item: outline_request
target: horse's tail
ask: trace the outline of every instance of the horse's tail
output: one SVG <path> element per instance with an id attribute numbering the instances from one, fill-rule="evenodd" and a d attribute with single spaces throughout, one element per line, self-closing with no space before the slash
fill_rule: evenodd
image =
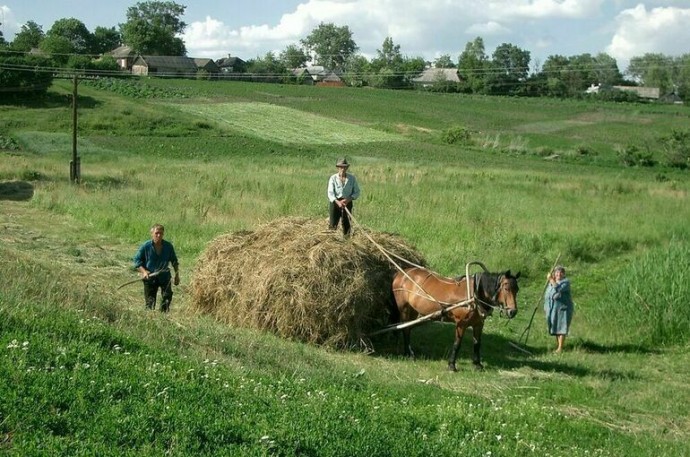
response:
<path id="1" fill-rule="evenodd" d="M 401 319 L 400 311 L 393 291 L 393 287 L 391 287 L 389 295 L 389 301 L 388 305 L 389 311 L 389 324 L 392 325 L 400 323 Z"/>

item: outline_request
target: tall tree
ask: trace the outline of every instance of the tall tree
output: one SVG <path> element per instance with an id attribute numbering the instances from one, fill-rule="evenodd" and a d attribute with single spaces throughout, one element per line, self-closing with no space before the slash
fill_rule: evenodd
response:
<path id="1" fill-rule="evenodd" d="M 371 69 L 372 73 L 369 79 L 371 85 L 376 87 L 391 88 L 402 88 L 405 84 L 405 75 L 402 68 L 403 62 L 403 58 L 400 51 L 400 45 L 396 45 L 391 37 L 386 37 L 382 44 L 382 48 L 377 50 L 377 56 L 371 62 Z"/>
<path id="2" fill-rule="evenodd" d="M 280 54 L 279 58 L 286 68 L 292 68 L 290 69 L 299 68 L 305 66 L 310 59 L 306 54 L 303 49 L 296 45 L 292 44 L 286 47 Z"/>
<path id="3" fill-rule="evenodd" d="M 187 54 L 184 42 L 179 36 L 187 26 L 180 18 L 187 7 L 171 1 L 150 1 L 138 3 L 127 10 L 127 22 L 119 25 L 122 37 L 122 41 L 138 53 L 148 55 L 158 55 L 179 56 Z"/>
<path id="4" fill-rule="evenodd" d="M 492 56 L 491 66 L 492 70 L 488 78 L 489 92 L 493 94 L 501 95 L 512 94 L 521 94 L 522 84 L 527 78 L 529 72 L 530 52 L 508 43 L 503 43 L 497 47 Z"/>
<path id="5" fill-rule="evenodd" d="M 350 56 L 357 51 L 358 47 L 352 37 L 352 33 L 347 26 L 339 27 L 332 23 L 320 23 L 306 38 L 300 41 L 309 54 L 315 54 L 315 60 L 318 64 L 334 70 L 341 70 Z"/>
<path id="6" fill-rule="evenodd" d="M 449 54 L 444 54 L 437 58 L 434 63 L 434 67 L 437 68 L 456 68 L 456 67 L 451 58 Z"/>
<path id="7" fill-rule="evenodd" d="M 623 83 L 623 76 L 618 67 L 617 61 L 612 57 L 605 53 L 599 53 L 593 58 L 594 68 L 594 75 L 600 84 L 614 85 Z"/>
<path id="8" fill-rule="evenodd" d="M 677 95 L 682 98 L 686 102 L 690 102 L 690 53 L 688 53 L 676 58 L 674 61 L 674 66 L 677 72 L 676 79 L 676 85 L 675 90 Z"/>
<path id="9" fill-rule="evenodd" d="M 68 38 L 57 35 L 53 35 L 51 36 L 46 36 L 40 43 L 39 48 L 43 53 L 47 54 L 49 58 L 59 65 L 64 65 L 69 59 L 71 55 L 75 55 L 73 45 Z"/>
<path id="10" fill-rule="evenodd" d="M 46 34 L 46 39 L 62 38 L 70 43 L 68 53 L 81 54 L 90 53 L 93 36 L 84 24 L 80 20 L 73 18 L 64 18 L 55 21 Z M 60 44 L 60 48 L 64 50 L 64 44 Z"/>
<path id="11" fill-rule="evenodd" d="M 251 78 L 260 82 L 279 82 L 284 80 L 291 75 L 285 66 L 278 57 L 277 58 L 273 52 L 268 52 L 262 57 L 258 57 L 247 62 L 247 72 L 251 74 Z"/>
<path id="12" fill-rule="evenodd" d="M 37 48 L 45 36 L 41 26 L 33 21 L 28 21 L 26 24 L 22 25 L 21 30 L 15 35 L 14 39 L 10 45 L 10 48 L 15 51 L 29 52 L 33 48 Z"/>
<path id="13" fill-rule="evenodd" d="M 570 58 L 560 55 L 550 55 L 546 60 L 542 66 L 540 74 L 543 76 L 541 80 L 545 82 L 545 86 L 541 92 L 542 94 L 555 97 L 564 97 L 569 95 L 568 87 L 566 83 L 568 78 Z"/>
<path id="14" fill-rule="evenodd" d="M 479 93 L 483 93 L 486 83 L 486 79 L 489 62 L 485 50 L 483 39 L 478 37 L 472 41 L 467 43 L 464 50 L 460 55 L 458 61 L 458 71 L 462 80 L 461 84 L 465 92 Z"/>
<path id="15" fill-rule="evenodd" d="M 395 70 L 402 64 L 403 58 L 400 49 L 400 45 L 396 45 L 391 37 L 386 37 L 382 44 L 382 48 L 377 50 L 377 56 L 372 61 L 372 67 L 377 68 L 387 68 Z"/>
<path id="16" fill-rule="evenodd" d="M 667 91 L 673 87 L 673 58 L 659 53 L 647 53 L 640 57 L 633 57 L 630 61 L 627 71 L 627 74 L 640 83 L 645 86 L 652 87 L 659 87 L 663 93 Z"/>
<path id="17" fill-rule="evenodd" d="M 4 37 L 2 30 L 0 28 L 0 47 L 4 47 L 7 43 Z M 0 27 L 2 24 L 3 23 L 0 23 Z"/>
<path id="18" fill-rule="evenodd" d="M 100 26 L 97 26 L 93 33 L 91 52 L 95 54 L 102 54 L 111 51 L 121 45 L 121 35 L 115 27 L 108 28 Z"/>
<path id="19" fill-rule="evenodd" d="M 367 58 L 359 54 L 352 54 L 345 63 L 343 67 L 343 74 L 340 76 L 347 85 L 355 87 L 360 87 L 364 85 L 368 74 L 370 71 L 370 63 Z"/>

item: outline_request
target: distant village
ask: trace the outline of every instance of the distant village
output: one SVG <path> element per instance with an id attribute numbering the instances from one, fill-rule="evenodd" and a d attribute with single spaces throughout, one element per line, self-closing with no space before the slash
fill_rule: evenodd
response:
<path id="1" fill-rule="evenodd" d="M 246 79 L 246 63 L 243 59 L 231 55 L 215 60 L 208 58 L 195 58 L 184 56 L 146 56 L 135 53 L 129 46 L 123 45 L 108 53 L 115 59 L 121 69 L 134 75 L 145 76 L 185 77 L 194 78 L 204 73 L 208 79 L 234 79 L 239 80 Z M 291 70 L 293 75 L 300 84 L 337 87 L 346 85 L 340 76 L 338 70 L 332 70 L 322 66 L 314 65 Z M 589 94 L 595 94 L 607 90 L 629 91 L 635 94 L 642 100 L 661 101 L 669 103 L 682 104 L 683 100 L 674 94 L 662 94 L 659 88 L 653 87 L 631 86 L 606 86 L 599 84 L 593 84 L 585 92 Z M 427 68 L 418 76 L 411 79 L 414 86 L 422 88 L 429 87 L 441 80 L 448 83 L 460 83 L 460 78 L 456 68 Z"/>
<path id="2" fill-rule="evenodd" d="M 215 60 L 208 58 L 195 58 L 183 56 L 146 56 L 135 53 L 129 46 L 124 45 L 117 48 L 109 53 L 116 61 L 121 69 L 135 75 L 142 76 L 197 77 L 201 71 L 211 79 L 236 79 L 240 80 L 245 78 L 246 62 L 240 58 L 232 55 Z M 341 78 L 338 70 L 332 70 L 322 66 L 315 65 L 291 70 L 294 77 L 303 84 L 323 86 L 346 86 Z M 449 83 L 456 83 L 461 82 L 456 68 L 450 69 L 428 68 L 417 77 L 412 79 L 413 84 L 424 87 L 432 85 L 440 79 Z"/>

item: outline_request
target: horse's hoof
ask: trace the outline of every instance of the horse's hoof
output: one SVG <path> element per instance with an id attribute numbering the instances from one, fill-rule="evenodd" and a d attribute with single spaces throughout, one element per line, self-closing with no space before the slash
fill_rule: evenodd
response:
<path id="1" fill-rule="evenodd" d="M 457 369 L 455 364 L 449 363 L 448 366 L 448 370 L 452 372 L 457 372 Z"/>
<path id="2" fill-rule="evenodd" d="M 473 366 L 476 371 L 483 371 L 484 369 L 483 365 L 480 363 L 474 363 Z"/>

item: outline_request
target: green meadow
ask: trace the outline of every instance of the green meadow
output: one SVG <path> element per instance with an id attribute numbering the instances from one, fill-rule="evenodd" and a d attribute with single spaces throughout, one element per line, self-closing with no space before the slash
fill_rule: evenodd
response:
<path id="1" fill-rule="evenodd" d="M 689 455 L 690 295 L 690 171 L 670 164 L 671 145 L 669 137 L 689 129 L 690 107 L 674 105 L 597 103 L 583 100 L 527 99 L 250 83 L 168 80 L 80 81 L 78 107 L 78 150 L 81 161 L 81 183 L 69 183 L 69 163 L 72 151 L 71 81 L 56 81 L 44 100 L 0 103 L 0 453 L 26 455 L 487 456 L 678 456 Z M 333 350 L 286 340 L 250 329 L 231 328 L 191 312 L 189 284 L 199 256 L 215 236 L 256 227 L 284 217 L 327 218 L 326 182 L 340 156 L 347 156 L 364 192 L 355 204 L 356 236 L 367 230 L 395 233 L 417 248 L 432 269 L 448 276 L 464 273 L 467 262 L 480 261 L 493 271 L 521 271 L 518 317 L 509 321 L 495 314 L 486 321 L 482 352 L 485 371 L 470 369 L 471 335 L 465 336 L 456 374 L 445 371 L 454 331 L 450 324 L 429 323 L 411 332 L 417 359 L 400 357 L 401 343 L 391 333 L 373 340 L 375 352 Z M 153 223 L 162 223 L 181 260 L 182 284 L 176 288 L 171 314 L 145 312 L 140 284 L 116 288 L 135 277 L 130 260 Z M 573 283 L 576 313 L 564 354 L 554 354 L 555 341 L 546 334 L 541 302 L 546 273 L 559 257 Z"/>

